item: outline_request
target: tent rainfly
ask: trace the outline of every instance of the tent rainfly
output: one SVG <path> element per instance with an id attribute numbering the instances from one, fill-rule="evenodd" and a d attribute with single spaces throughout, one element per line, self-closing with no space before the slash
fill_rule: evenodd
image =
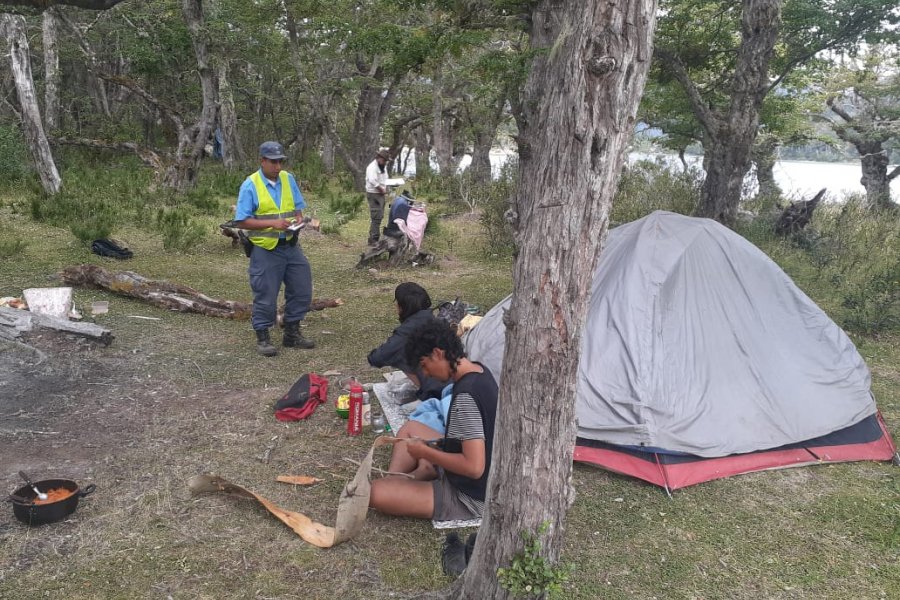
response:
<path id="1" fill-rule="evenodd" d="M 579 431 L 573 459 L 639 478 L 671 490 L 719 478 L 766 469 L 855 460 L 890 460 L 897 452 L 872 397 L 868 367 L 848 337 L 776 264 L 750 242 L 714 221 L 659 211 L 611 230 L 594 276 L 577 378 L 576 410 Z M 469 358 L 485 363 L 499 378 L 505 343 L 503 314 L 510 304 L 510 296 L 489 311 L 465 339 Z"/>

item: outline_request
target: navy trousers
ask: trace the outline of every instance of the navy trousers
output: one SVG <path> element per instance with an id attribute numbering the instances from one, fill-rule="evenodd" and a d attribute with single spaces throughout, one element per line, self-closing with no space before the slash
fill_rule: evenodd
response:
<path id="1" fill-rule="evenodd" d="M 276 325 L 277 311 L 277 301 L 282 282 L 284 285 L 285 306 L 284 321 L 288 323 L 302 321 L 309 309 L 312 298 L 312 281 L 310 265 L 300 247 L 285 244 L 277 246 L 272 250 L 267 250 L 255 245 L 251 253 L 248 271 L 251 289 L 254 296 L 251 323 L 254 330 L 269 329 Z"/>

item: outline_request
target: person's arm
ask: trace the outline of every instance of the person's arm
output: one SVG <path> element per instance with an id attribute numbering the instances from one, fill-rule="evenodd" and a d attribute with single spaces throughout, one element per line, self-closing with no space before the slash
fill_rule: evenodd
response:
<path id="1" fill-rule="evenodd" d="M 370 365 L 374 367 L 379 367 L 392 366 L 404 370 L 405 362 L 403 355 L 407 338 L 402 335 L 398 335 L 395 331 L 384 343 L 370 352 L 367 358 Z"/>
<path id="2" fill-rule="evenodd" d="M 479 479 L 484 472 L 486 460 L 486 447 L 484 438 L 466 440 L 462 441 L 462 453 L 448 453 L 426 445 L 423 440 L 411 439 L 407 441 L 407 450 L 413 458 L 426 460 L 452 473 L 473 479 Z"/>

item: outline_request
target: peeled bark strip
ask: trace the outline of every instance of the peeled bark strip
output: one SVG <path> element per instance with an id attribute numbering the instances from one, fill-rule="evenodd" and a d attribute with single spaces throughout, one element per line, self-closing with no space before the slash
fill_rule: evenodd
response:
<path id="1" fill-rule="evenodd" d="M 122 295 L 143 300 L 156 306 L 179 312 L 192 312 L 217 317 L 238 320 L 247 320 L 251 317 L 252 305 L 246 303 L 212 298 L 191 287 L 160 280 L 150 280 L 130 271 L 111 272 L 96 265 L 79 265 L 65 268 L 60 274 L 63 281 L 70 285 L 79 286 L 98 287 Z M 309 310 L 320 310 L 342 305 L 343 301 L 339 299 L 314 299 Z"/>
<path id="2" fill-rule="evenodd" d="M 374 450 L 378 447 L 396 442 L 397 438 L 381 436 L 376 438 L 371 448 L 359 467 L 353 479 L 346 484 L 340 496 L 335 527 L 329 527 L 314 521 L 302 513 L 286 510 L 255 493 L 215 475 L 196 475 L 187 482 L 192 494 L 221 492 L 230 495 L 259 502 L 274 516 L 283 522 L 308 543 L 321 548 L 329 548 L 354 538 L 361 530 L 366 518 L 371 488 L 371 474 Z"/>
<path id="3" fill-rule="evenodd" d="M 0 31 L 7 38 L 11 68 L 21 109 L 22 125 L 23 131 L 44 191 L 50 194 L 56 194 L 61 190 L 62 181 L 54 161 L 44 129 L 32 76 L 28 41 L 25 34 L 25 17 L 4 13 L 0 18 Z"/>
<path id="4" fill-rule="evenodd" d="M 520 180 L 512 217 L 518 249 L 514 267 L 514 288 L 511 307 L 505 318 L 506 343 L 486 510 L 472 558 L 459 583 L 446 597 L 485 600 L 511 597 L 498 583 L 497 567 L 509 567 L 522 548 L 522 531 L 536 535 L 544 522 L 549 525 L 541 540 L 540 556 L 552 565 L 558 560 L 564 537 L 566 512 L 575 498 L 571 483 L 572 455 L 576 437 L 575 404 L 576 373 L 593 272 L 605 239 L 611 207 L 650 63 L 656 8 L 654 0 L 624 0 L 617 2 L 565 2 L 541 0 L 532 11 L 531 44 L 535 57 L 522 102 L 524 127 L 519 136 Z"/>

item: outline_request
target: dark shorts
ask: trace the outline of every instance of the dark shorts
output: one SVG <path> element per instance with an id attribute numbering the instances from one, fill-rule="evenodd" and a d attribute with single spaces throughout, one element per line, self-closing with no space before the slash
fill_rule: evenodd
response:
<path id="1" fill-rule="evenodd" d="M 440 470 L 438 479 L 432 481 L 434 500 L 434 508 L 433 519 L 438 521 L 461 520 L 467 520 L 481 518 L 481 515 L 475 513 L 458 498 L 460 493 L 444 476 L 443 470 Z"/>

